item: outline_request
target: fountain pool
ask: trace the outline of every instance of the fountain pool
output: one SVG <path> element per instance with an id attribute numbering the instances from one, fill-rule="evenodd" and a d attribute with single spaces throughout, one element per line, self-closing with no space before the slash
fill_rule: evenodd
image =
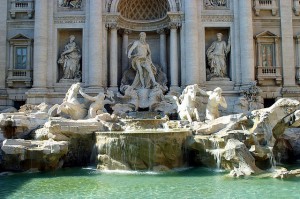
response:
<path id="1" fill-rule="evenodd" d="M 178 171 L 159 172 L 159 173 L 152 172 L 122 171 L 124 172 L 110 171 L 103 172 L 92 169 L 73 168 L 71 169 L 65 169 L 49 172 L 13 174 L 14 175 L 0 176 L 0 198 L 99 198 L 290 198 L 299 198 L 300 192 L 299 185 L 300 181 L 299 177 L 287 180 L 280 180 L 271 178 L 257 177 L 259 176 L 236 179 L 226 176 L 224 172 L 217 172 L 204 168 L 194 168 Z"/>

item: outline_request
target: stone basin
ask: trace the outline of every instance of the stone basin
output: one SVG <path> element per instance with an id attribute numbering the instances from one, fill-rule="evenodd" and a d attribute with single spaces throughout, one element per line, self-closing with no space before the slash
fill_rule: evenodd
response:
<path id="1" fill-rule="evenodd" d="M 96 143 L 98 163 L 97 168 L 104 170 L 114 170 L 118 169 L 125 170 L 167 170 L 177 168 L 181 168 L 187 166 L 186 141 L 188 136 L 191 135 L 191 131 L 188 129 L 162 130 L 138 130 L 132 131 L 110 132 L 96 132 Z"/>

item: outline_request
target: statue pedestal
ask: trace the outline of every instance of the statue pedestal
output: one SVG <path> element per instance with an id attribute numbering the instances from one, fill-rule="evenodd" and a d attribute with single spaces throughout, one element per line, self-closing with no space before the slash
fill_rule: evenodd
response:
<path id="1" fill-rule="evenodd" d="M 152 89 L 141 89 L 137 90 L 137 91 L 139 103 L 139 108 L 149 108 L 150 104 L 149 97 L 151 90 Z"/>
<path id="2" fill-rule="evenodd" d="M 224 78 L 214 77 L 210 79 L 211 80 L 206 82 L 206 86 L 207 90 L 213 90 L 218 87 L 222 88 L 223 91 L 230 91 L 234 90 L 234 82 L 229 79 L 230 78 Z"/>

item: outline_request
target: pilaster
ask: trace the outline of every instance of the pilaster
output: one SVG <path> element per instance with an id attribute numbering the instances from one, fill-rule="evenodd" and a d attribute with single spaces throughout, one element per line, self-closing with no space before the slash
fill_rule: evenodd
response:
<path id="1" fill-rule="evenodd" d="M 280 1 L 280 12 L 281 32 L 282 50 L 281 55 L 282 59 L 283 77 L 283 86 L 286 87 L 295 86 L 295 78 L 291 78 L 291 74 L 295 74 L 295 61 L 293 32 L 292 15 L 293 15 L 292 10 L 292 6 L 291 1 L 281 0 Z"/>
<path id="2" fill-rule="evenodd" d="M 185 76 L 186 81 L 185 81 L 187 85 L 192 84 L 198 84 L 202 81 L 204 81 L 199 78 L 201 76 L 199 68 L 199 59 L 198 55 L 199 49 L 199 38 L 198 24 L 199 26 L 198 19 L 198 8 L 197 4 L 198 0 L 185 0 L 185 44 L 186 54 L 185 52 L 186 60 L 186 78 Z M 204 77 L 205 79 L 205 74 Z"/>
<path id="3" fill-rule="evenodd" d="M 102 39 L 102 25 L 101 27 L 102 21 L 102 4 L 101 0 L 90 0 L 89 5 L 89 13 L 90 11 L 89 20 L 89 73 L 89 87 L 99 88 L 103 86 L 102 75 L 103 70 L 102 69 L 102 45 L 101 47 Z"/>
<path id="4" fill-rule="evenodd" d="M 35 16 L 34 37 L 34 50 L 35 54 L 34 57 L 33 70 L 34 68 L 33 75 L 33 88 L 43 89 L 46 88 L 47 76 L 47 66 L 48 42 L 48 18 L 47 20 L 48 12 L 48 5 L 47 7 L 48 1 L 46 0 L 38 0 L 40 1 L 35 1 Z"/>
<path id="5" fill-rule="evenodd" d="M 239 5 L 239 16 L 240 38 L 240 48 L 241 52 L 240 57 L 241 63 L 242 85 L 247 85 L 254 81 L 254 69 L 255 67 L 254 62 L 254 58 L 253 37 L 253 29 L 252 14 L 252 10 L 251 1 L 246 0 L 248 1 L 238 1 Z"/>

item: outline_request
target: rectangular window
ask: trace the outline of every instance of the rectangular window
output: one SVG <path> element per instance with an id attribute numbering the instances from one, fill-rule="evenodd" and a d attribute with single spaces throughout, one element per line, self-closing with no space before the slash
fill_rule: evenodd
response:
<path id="1" fill-rule="evenodd" d="M 27 47 L 16 47 L 16 56 L 15 69 L 26 69 L 27 67 Z"/>
<path id="2" fill-rule="evenodd" d="M 274 66 L 273 53 L 274 49 L 273 51 L 273 45 L 271 44 L 262 44 L 262 50 L 261 48 L 262 56 L 261 54 L 262 58 L 262 66 L 265 67 L 272 67 Z"/>

